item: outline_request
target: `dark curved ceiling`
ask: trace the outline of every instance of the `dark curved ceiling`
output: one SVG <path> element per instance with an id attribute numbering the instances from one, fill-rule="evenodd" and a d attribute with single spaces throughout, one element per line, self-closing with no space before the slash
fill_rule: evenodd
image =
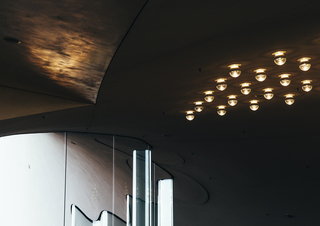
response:
<path id="1" fill-rule="evenodd" d="M 178 225 L 319 225 L 319 157 L 318 149 L 319 101 L 320 82 L 318 78 L 320 63 L 319 1 L 239 1 L 148 1 L 146 6 L 144 1 L 97 1 L 93 2 L 83 1 L 35 1 L 23 2 L 1 1 L 1 36 L 22 40 L 20 45 L 1 40 L 0 64 L 2 69 L 0 77 L 0 103 L 3 103 L 0 124 L 0 134 L 4 135 L 29 132 L 62 131 L 75 131 L 126 135 L 145 140 L 152 145 L 156 151 L 171 151 L 185 158 L 184 164 L 169 168 L 194 178 L 207 189 L 210 197 L 207 203 L 200 205 L 177 202 L 175 210 Z M 203 112 L 195 115 L 195 119 L 190 122 L 185 119 L 185 111 L 193 108 L 193 101 L 203 100 L 203 91 L 215 89 L 216 97 L 212 104 L 206 104 Z M 227 101 L 226 95 L 231 93 L 240 95 L 238 106 L 227 108 L 227 114 L 221 118 L 216 112 L 216 106 Z M 274 64 L 271 52 L 286 49 L 287 63 L 281 67 Z M 242 75 L 236 79 L 229 77 L 227 65 L 231 63 L 241 63 Z M 311 57 L 312 68 L 307 72 L 300 72 L 297 59 L 303 56 Z M 266 68 L 268 77 L 264 83 L 255 82 L 253 70 L 260 67 Z M 227 76 L 228 89 L 223 92 L 216 91 L 214 79 Z M 280 87 L 278 75 L 286 72 L 292 74 L 292 83 L 287 87 Z M 269 101 L 261 99 L 262 89 L 268 86 L 274 87 L 275 98 Z M 309 94 L 301 91 L 301 80 L 305 78 L 312 79 L 314 88 Z M 240 94 L 239 83 L 252 82 L 252 93 L 246 97 Z M 291 106 L 285 105 L 283 95 L 290 92 L 296 94 L 295 103 Z M 253 98 L 260 99 L 260 108 L 257 112 L 250 111 L 248 101 Z M 31 98 L 19 92 L 29 92 Z M 79 56 L 81 51 L 86 57 Z M 49 96 L 55 100 L 45 99 Z"/>

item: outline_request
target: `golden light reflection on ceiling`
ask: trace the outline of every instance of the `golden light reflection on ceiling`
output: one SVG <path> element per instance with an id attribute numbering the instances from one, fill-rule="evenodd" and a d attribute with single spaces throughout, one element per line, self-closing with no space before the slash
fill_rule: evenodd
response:
<path id="1" fill-rule="evenodd" d="M 58 27 L 54 29 L 44 29 L 41 25 L 34 28 L 33 32 L 37 38 L 29 45 L 30 52 L 29 59 L 31 63 L 37 66 L 39 71 L 58 84 L 74 91 L 83 94 L 89 101 L 95 102 L 98 90 L 105 72 L 115 50 L 115 47 L 110 49 L 106 46 L 95 44 L 95 37 L 85 38 L 75 31 L 65 29 Z"/>
<path id="2" fill-rule="evenodd" d="M 53 42 L 58 44 L 52 44 L 60 48 L 48 49 L 46 45 L 35 45 L 30 47 L 30 56 L 29 60 L 41 70 L 41 72 L 60 85 L 73 90 L 85 93 L 88 100 L 94 102 L 103 76 L 108 65 L 104 60 L 108 59 L 108 50 L 101 48 L 99 52 L 96 50 L 97 46 L 89 43 L 81 38 L 77 38 L 72 38 L 64 39 L 61 43 L 57 43 L 58 37 Z M 92 58 L 97 59 L 93 62 Z"/>
<path id="3" fill-rule="evenodd" d="M 17 2 L 13 5 L 9 0 L 4 0 L 3 4 L 9 9 L 0 13 L 1 20 L 0 25 L 7 36 L 16 37 L 21 40 L 21 55 L 24 55 L 32 69 L 38 73 L 41 79 L 45 78 L 74 93 L 86 101 L 95 103 L 99 88 L 107 68 L 127 28 L 119 26 L 119 20 L 113 18 L 122 16 L 117 14 L 106 14 L 105 10 L 109 6 L 107 2 L 102 1 L 92 6 L 88 7 L 86 2 L 72 0 L 64 3 L 63 4 L 55 1 L 25 2 L 21 1 Z M 53 89 L 50 93 L 54 93 Z M 50 89 L 53 87 L 46 87 Z"/>

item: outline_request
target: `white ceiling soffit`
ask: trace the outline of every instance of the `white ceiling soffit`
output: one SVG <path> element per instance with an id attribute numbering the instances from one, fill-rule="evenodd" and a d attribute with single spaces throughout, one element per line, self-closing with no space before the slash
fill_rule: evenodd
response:
<path id="1" fill-rule="evenodd" d="M 0 86 L 0 104 L 1 108 L 0 115 L 0 120 L 8 119 L 13 118 L 36 114 L 72 108 L 91 105 L 89 104 L 64 98 L 52 96 L 44 94 L 25 91 Z"/>

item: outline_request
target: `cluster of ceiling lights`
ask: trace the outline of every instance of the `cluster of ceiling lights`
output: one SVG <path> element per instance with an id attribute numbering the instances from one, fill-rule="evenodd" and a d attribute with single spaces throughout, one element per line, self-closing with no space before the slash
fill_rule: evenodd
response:
<path id="1" fill-rule="evenodd" d="M 186 118 L 190 121 L 194 119 L 194 112 L 202 112 L 204 108 L 203 103 L 205 101 L 198 101 L 194 103 L 195 105 L 193 110 L 186 111 Z M 285 55 L 286 51 L 278 51 L 271 54 L 274 56 L 274 63 L 280 66 L 286 64 L 286 59 Z M 299 59 L 298 58 L 300 70 L 304 71 L 308 71 L 311 67 L 310 60 L 311 58 L 307 57 L 303 57 Z M 236 78 L 240 76 L 241 72 L 240 68 L 241 64 L 233 64 L 228 66 L 230 69 L 229 73 L 231 77 Z M 256 73 L 255 78 L 258 82 L 262 82 L 266 80 L 267 76 L 266 73 L 266 69 L 260 68 L 253 71 Z M 287 86 L 291 83 L 290 76 L 292 75 L 287 73 L 278 75 L 280 79 L 280 84 L 283 86 Z M 227 87 L 226 78 L 219 78 L 215 80 L 217 82 L 216 87 L 219 91 L 224 91 Z M 240 84 L 240 90 L 243 95 L 248 95 L 251 91 L 250 87 L 251 83 L 245 82 Z M 264 99 L 271 100 L 274 96 L 273 92 L 274 88 L 269 87 L 263 89 L 264 93 Z M 311 80 L 302 80 L 302 90 L 306 92 L 311 91 L 312 87 Z M 214 91 L 210 90 L 204 92 L 204 100 L 209 103 L 214 100 Z M 284 95 L 286 104 L 291 105 L 294 103 L 294 98 L 295 94 L 289 93 Z M 254 111 L 258 110 L 259 106 L 259 100 L 254 99 L 249 101 L 250 103 L 250 110 Z M 238 103 L 237 99 L 237 95 L 228 95 L 228 103 L 230 106 L 234 106 Z M 221 116 L 226 115 L 226 105 L 218 105 L 217 108 L 217 113 Z"/>

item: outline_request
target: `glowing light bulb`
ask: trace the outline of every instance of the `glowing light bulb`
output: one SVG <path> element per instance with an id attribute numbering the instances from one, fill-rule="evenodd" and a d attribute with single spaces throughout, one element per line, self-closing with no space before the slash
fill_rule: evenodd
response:
<path id="1" fill-rule="evenodd" d="M 290 76 L 292 74 L 282 74 L 277 77 L 280 77 L 280 84 L 283 86 L 287 86 L 291 83 Z"/>
<path id="2" fill-rule="evenodd" d="M 216 107 L 218 108 L 217 112 L 220 116 L 224 116 L 226 113 L 226 109 L 225 111 L 226 106 L 224 105 L 220 105 Z"/>
<path id="3" fill-rule="evenodd" d="M 227 85 L 225 81 L 228 79 L 226 78 L 220 78 L 215 80 L 217 83 L 216 88 L 220 91 L 224 91 L 227 87 Z"/>
<path id="4" fill-rule="evenodd" d="M 253 112 L 254 111 L 258 110 L 259 107 L 258 102 L 260 101 L 256 100 L 252 100 L 248 101 L 250 102 L 250 108 Z"/>
<path id="5" fill-rule="evenodd" d="M 262 90 L 265 92 L 264 97 L 265 99 L 270 100 L 274 97 L 274 94 L 271 92 L 275 89 L 271 88 L 266 88 Z"/>
<path id="6" fill-rule="evenodd" d="M 236 78 L 240 76 L 241 72 L 240 68 L 238 68 L 242 65 L 240 64 L 233 64 L 228 66 L 230 69 L 230 73 L 229 71 L 230 76 L 233 76 L 231 77 Z"/>
<path id="7" fill-rule="evenodd" d="M 214 96 L 213 95 L 214 91 L 206 91 L 204 92 L 205 94 L 204 100 L 207 102 L 212 102 L 214 100 Z"/>
<path id="8" fill-rule="evenodd" d="M 296 94 L 287 94 L 283 95 L 285 96 L 285 103 L 288 105 L 292 105 L 293 104 L 295 100 L 294 99 L 294 95 Z"/>
<path id="9" fill-rule="evenodd" d="M 312 80 L 303 80 L 302 82 L 301 80 L 302 86 L 303 91 L 308 92 L 312 90 L 312 85 L 311 84 Z"/>
<path id="10" fill-rule="evenodd" d="M 195 111 L 200 112 L 202 112 L 204 108 L 202 104 L 203 104 L 203 101 L 196 101 L 198 102 L 194 102 L 195 106 L 195 108 L 194 106 Z"/>
<path id="11" fill-rule="evenodd" d="M 300 62 L 299 67 L 302 71 L 308 71 L 311 67 L 311 65 L 309 61 L 311 58 L 307 57 L 304 57 L 297 60 Z"/>
<path id="12" fill-rule="evenodd" d="M 265 80 L 267 76 L 265 73 L 266 69 L 261 69 L 263 68 L 259 69 L 257 69 L 253 71 L 257 73 L 256 74 L 255 79 L 260 82 L 266 81 Z"/>
<path id="13" fill-rule="evenodd" d="M 194 119 L 194 115 L 193 112 L 195 111 L 186 111 L 186 119 L 190 121 L 191 121 Z"/>
<path id="14" fill-rule="evenodd" d="M 271 54 L 274 55 L 275 58 L 274 59 L 275 64 L 279 65 L 280 66 L 284 64 L 285 64 L 286 60 L 284 53 L 286 53 L 286 51 L 278 51 Z"/>
<path id="15" fill-rule="evenodd" d="M 236 100 L 237 95 L 228 95 L 230 96 L 226 96 L 229 98 L 228 103 L 230 106 L 234 106 L 238 103 L 237 98 Z"/>
<path id="16" fill-rule="evenodd" d="M 247 95 L 251 92 L 251 88 L 250 87 L 251 83 L 243 83 L 239 85 L 243 88 L 241 88 L 241 93 L 245 95 Z"/>

